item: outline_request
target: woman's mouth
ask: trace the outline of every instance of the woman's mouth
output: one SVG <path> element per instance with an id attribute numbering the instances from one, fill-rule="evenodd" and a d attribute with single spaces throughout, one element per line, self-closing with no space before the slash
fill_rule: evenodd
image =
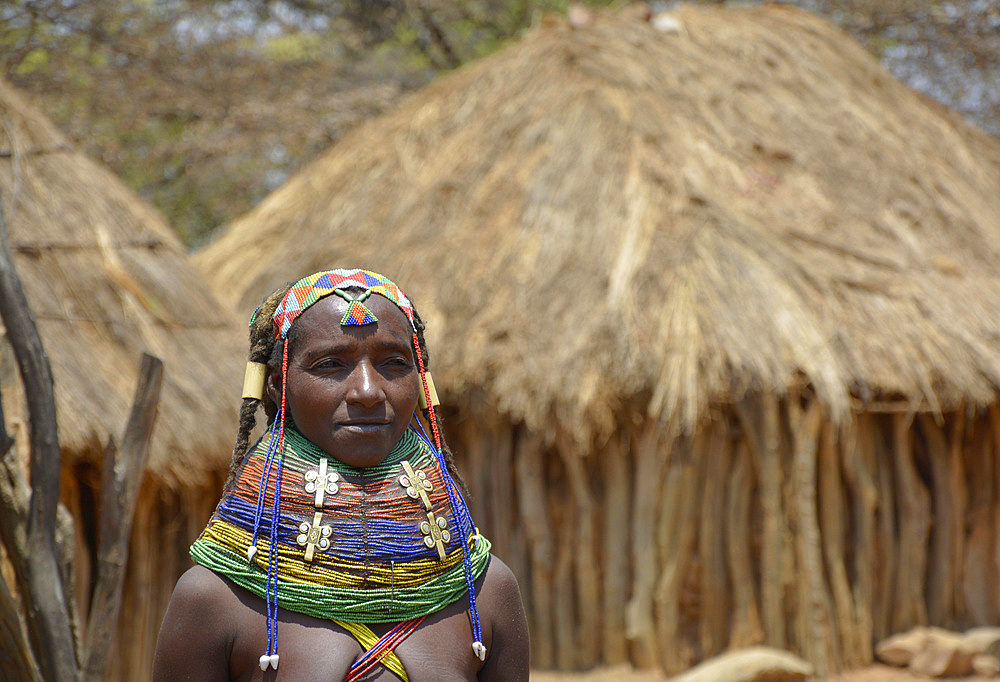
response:
<path id="1" fill-rule="evenodd" d="M 392 422 L 384 421 L 353 420 L 340 423 L 340 429 L 355 433 L 366 434 L 380 432 L 389 426 Z"/>

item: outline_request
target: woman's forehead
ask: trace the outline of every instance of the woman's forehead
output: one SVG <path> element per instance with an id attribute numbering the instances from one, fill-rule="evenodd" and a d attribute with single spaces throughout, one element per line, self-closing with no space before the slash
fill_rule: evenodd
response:
<path id="1" fill-rule="evenodd" d="M 374 312 L 377 319 L 374 323 L 362 326 L 356 325 L 343 326 L 341 322 L 351 303 L 338 296 L 325 296 L 300 314 L 293 324 L 296 340 L 300 342 L 307 339 L 316 340 L 323 338 L 364 336 L 381 333 L 390 334 L 409 345 L 412 331 L 408 318 L 393 302 L 376 293 L 365 299 L 365 304 Z"/>

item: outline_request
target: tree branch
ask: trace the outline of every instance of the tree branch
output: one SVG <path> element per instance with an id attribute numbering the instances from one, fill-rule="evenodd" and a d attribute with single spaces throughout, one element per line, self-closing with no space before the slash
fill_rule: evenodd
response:
<path id="1" fill-rule="evenodd" d="M 156 416 L 162 380 L 162 362 L 153 356 L 144 353 L 132 409 L 124 434 L 120 454 L 112 437 L 106 448 L 102 474 L 102 497 L 99 522 L 98 577 L 92 600 L 86 640 L 83 680 L 97 682 L 104 680 L 121 603 L 121 589 L 128 552 L 128 543 L 136 500 Z"/>
<path id="2" fill-rule="evenodd" d="M 59 499 L 60 456 L 51 370 L 23 289 L 14 265 L 2 200 L 0 196 L 0 313 L 16 358 L 25 393 L 29 419 L 31 463 L 31 490 L 26 521 L 26 546 L 6 546 L 16 566 L 20 564 L 24 568 L 17 571 L 19 587 L 24 599 L 30 637 L 40 669 L 47 680 L 72 680 L 76 678 L 77 666 L 69 615 L 59 570 L 55 540 L 56 512 Z M 12 557 L 16 553 L 23 553 L 21 557 Z"/>

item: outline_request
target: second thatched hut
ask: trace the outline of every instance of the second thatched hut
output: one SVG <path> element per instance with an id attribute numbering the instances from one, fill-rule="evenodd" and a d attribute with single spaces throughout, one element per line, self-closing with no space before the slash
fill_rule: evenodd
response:
<path id="1" fill-rule="evenodd" d="M 354 131 L 235 224 L 196 258 L 219 294 L 247 313 L 272 286 L 323 267 L 366 265 L 396 278 L 424 312 L 436 379 L 448 409 L 447 431 L 476 492 L 473 512 L 520 580 L 528 607 L 535 664 L 571 669 L 624 661 L 675 671 L 732 646 L 766 643 L 800 652 L 822 672 L 870 661 L 875 639 L 922 622 L 955 627 L 1000 619 L 1000 404 L 1000 143 L 900 84 L 858 45 L 826 21 L 788 8 L 736 9 L 685 7 L 647 22 L 609 14 L 577 29 L 551 20 L 517 45 L 429 86 L 398 109 Z"/>
<path id="2" fill-rule="evenodd" d="M 217 500 L 235 435 L 241 371 L 245 356 L 241 327 L 228 308 L 220 305 L 189 261 L 183 245 L 160 215 L 108 171 L 75 149 L 45 116 L 9 85 L 0 81 L 0 189 L 15 262 L 52 368 L 62 459 L 61 499 L 73 515 L 75 534 L 75 587 L 79 609 L 85 617 L 97 572 L 98 512 L 102 499 L 101 470 L 104 448 L 111 437 L 120 440 L 134 393 L 143 351 L 159 357 L 164 362 L 164 379 L 152 441 L 133 523 L 111 679 L 140 680 L 149 677 L 158 629 L 175 582 L 189 563 L 187 547 L 206 522 Z M 0 345 L 0 382 L 7 425 L 25 450 L 28 441 L 23 392 L 6 338 Z"/>

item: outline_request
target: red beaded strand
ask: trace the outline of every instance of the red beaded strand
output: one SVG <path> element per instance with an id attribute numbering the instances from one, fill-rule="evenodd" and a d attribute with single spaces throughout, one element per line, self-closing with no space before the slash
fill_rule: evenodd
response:
<path id="1" fill-rule="evenodd" d="M 430 391 L 426 377 L 424 364 L 417 335 L 415 332 L 413 335 L 413 343 L 418 364 L 423 389 L 427 406 L 430 424 L 432 431 L 436 448 L 440 452 L 442 448 L 434 407 L 431 397 Z"/>

